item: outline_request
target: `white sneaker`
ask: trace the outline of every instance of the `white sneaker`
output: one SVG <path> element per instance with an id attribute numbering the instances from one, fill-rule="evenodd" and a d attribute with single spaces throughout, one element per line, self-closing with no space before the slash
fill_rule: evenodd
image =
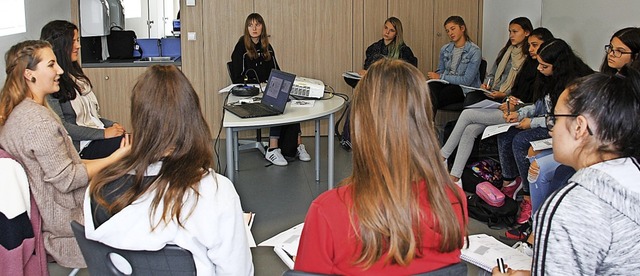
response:
<path id="1" fill-rule="evenodd" d="M 275 148 L 277 149 L 268 150 L 265 154 L 265 158 L 273 164 L 279 166 L 285 166 L 289 164 L 282 154 L 280 148 Z"/>
<path id="2" fill-rule="evenodd" d="M 298 158 L 302 161 L 310 161 L 311 159 L 310 155 L 308 153 L 305 148 L 304 144 L 300 144 L 297 148 L 297 150 Z"/>
<path id="3" fill-rule="evenodd" d="M 521 241 L 519 241 L 511 247 L 522 253 L 530 257 L 532 257 L 533 253 L 533 249 L 529 245 L 528 243 Z"/>

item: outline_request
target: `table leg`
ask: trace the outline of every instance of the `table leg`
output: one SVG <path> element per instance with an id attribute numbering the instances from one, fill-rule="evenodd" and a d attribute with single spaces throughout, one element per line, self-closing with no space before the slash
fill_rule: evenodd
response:
<path id="1" fill-rule="evenodd" d="M 320 181 L 320 130 L 320 119 L 316 119 L 315 122 L 315 154 L 316 158 L 315 167 L 316 177 L 316 181 Z"/>
<path id="2" fill-rule="evenodd" d="M 238 156 L 239 152 L 238 133 L 237 131 L 232 133 L 233 141 L 232 139 L 233 145 L 233 151 L 234 157 L 233 155 L 234 161 L 234 167 L 237 172 L 239 169 L 239 158 Z"/>
<path id="3" fill-rule="evenodd" d="M 234 180 L 234 174 L 235 170 L 234 166 L 233 153 L 234 149 L 233 148 L 233 132 L 231 128 L 226 128 L 226 164 L 227 168 L 226 172 L 228 178 L 233 182 Z"/>
<path id="4" fill-rule="evenodd" d="M 334 135 L 335 131 L 334 113 L 329 115 L 328 138 L 328 189 L 332 189 L 334 186 L 334 145 L 335 139 Z"/>

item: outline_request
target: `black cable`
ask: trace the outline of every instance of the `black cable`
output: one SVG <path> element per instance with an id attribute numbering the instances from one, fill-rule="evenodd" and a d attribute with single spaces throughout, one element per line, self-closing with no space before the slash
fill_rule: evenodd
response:
<path id="1" fill-rule="evenodd" d="M 221 168 L 219 152 L 220 143 L 219 142 L 221 133 L 223 126 L 224 118 L 226 113 L 223 108 L 222 115 L 220 122 L 220 126 L 216 137 L 214 143 L 214 151 L 216 159 L 216 172 L 217 172 L 223 175 L 226 175 L 227 166 L 226 164 L 224 170 L 222 173 Z M 225 98 L 223 102 L 225 105 L 231 93 L 229 92 Z M 231 137 L 227 137 L 226 139 L 231 139 Z"/>

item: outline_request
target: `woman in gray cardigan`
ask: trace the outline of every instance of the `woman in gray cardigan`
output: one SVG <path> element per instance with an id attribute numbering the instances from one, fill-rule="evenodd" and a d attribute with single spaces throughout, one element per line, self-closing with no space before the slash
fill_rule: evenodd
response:
<path id="1" fill-rule="evenodd" d="M 46 96 L 59 90 L 59 79 L 63 71 L 57 63 L 50 44 L 45 41 L 35 41 L 31 40 L 19 43 L 11 47 L 5 56 L 7 77 L 0 96 L 0 146 L 19 161 L 27 174 L 30 190 L 34 198 L 42 217 L 42 229 L 45 249 L 52 258 L 62 266 L 74 268 L 86 267 L 70 226 L 72 220 L 83 221 L 83 212 L 82 205 L 84 193 L 90 178 L 105 167 L 128 154 L 130 147 L 128 138 L 122 139 L 121 147 L 108 157 L 94 160 L 81 160 L 59 119 L 49 108 L 45 100 Z"/>
<path id="2" fill-rule="evenodd" d="M 79 63 L 80 45 L 79 34 L 77 26 L 70 22 L 61 20 L 55 20 L 48 23 L 42 28 L 40 39 L 48 41 L 53 47 L 58 63 L 64 72 L 60 77 L 60 90 L 46 97 L 49 105 L 54 112 L 60 117 L 65 128 L 71 137 L 75 148 L 83 159 L 94 159 L 106 157 L 118 149 L 125 130 L 121 125 L 100 116 L 99 111 L 99 106 L 90 81 L 83 72 Z"/>

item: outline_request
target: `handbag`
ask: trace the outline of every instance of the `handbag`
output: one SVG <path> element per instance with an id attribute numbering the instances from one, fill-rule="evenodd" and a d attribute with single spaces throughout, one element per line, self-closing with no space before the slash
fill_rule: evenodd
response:
<path id="1" fill-rule="evenodd" d="M 142 54 L 142 50 L 138 44 L 136 35 L 134 31 L 130 30 L 124 30 L 118 26 L 114 26 L 110 28 L 110 33 L 107 37 L 107 43 L 109 55 L 109 59 L 132 59 L 135 57 L 140 57 Z"/>

